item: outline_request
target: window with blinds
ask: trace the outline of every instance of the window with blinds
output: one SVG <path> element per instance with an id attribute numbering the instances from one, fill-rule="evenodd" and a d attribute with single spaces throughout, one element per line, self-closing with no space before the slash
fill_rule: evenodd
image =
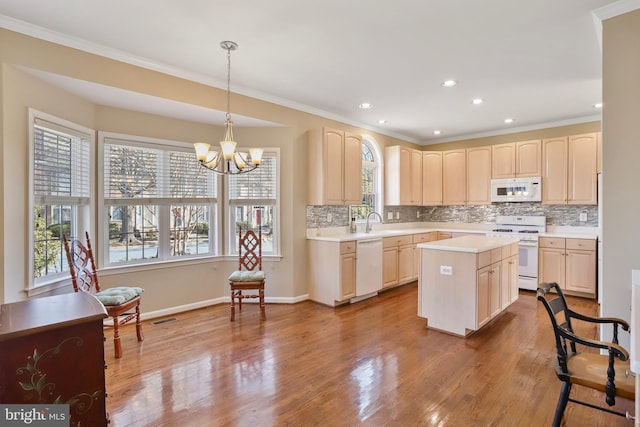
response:
<path id="1" fill-rule="evenodd" d="M 91 142 L 94 137 L 93 131 L 46 114 L 30 109 L 29 113 L 30 125 L 30 148 L 32 162 L 30 166 L 31 181 L 31 200 L 33 220 L 31 226 L 33 256 L 32 263 L 32 272 L 33 282 L 28 286 L 33 287 L 41 286 L 68 274 L 68 265 L 62 242 L 62 236 L 75 237 L 90 226 L 91 178 Z"/>
<path id="2" fill-rule="evenodd" d="M 103 200 L 105 212 L 103 226 L 108 229 L 109 238 L 105 248 L 105 261 L 106 265 L 144 262 L 146 260 L 161 260 L 173 258 L 216 254 L 215 222 L 217 215 L 217 177 L 200 166 L 192 148 L 182 144 L 148 138 L 100 133 L 103 170 Z"/>
<path id="3" fill-rule="evenodd" d="M 262 231 L 262 253 L 268 255 L 274 255 L 278 253 L 278 229 L 277 225 L 278 189 L 278 153 L 274 151 L 264 151 L 261 165 L 256 169 L 247 173 L 228 176 L 228 196 L 230 248 L 230 253 L 237 253 L 238 247 L 238 228 L 256 230 L 259 226 Z"/>

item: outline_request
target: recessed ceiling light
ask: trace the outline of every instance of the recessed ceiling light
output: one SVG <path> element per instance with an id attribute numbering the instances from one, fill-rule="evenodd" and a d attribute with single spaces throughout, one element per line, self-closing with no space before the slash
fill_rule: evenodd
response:
<path id="1" fill-rule="evenodd" d="M 383 119 L 378 120 L 378 123 L 381 124 L 386 124 L 387 122 L 387 120 Z"/>
<path id="2" fill-rule="evenodd" d="M 602 108 L 603 104 L 601 103 L 597 103 L 592 106 L 595 108 Z"/>
<path id="3" fill-rule="evenodd" d="M 506 118 L 505 120 L 504 118 L 504 123 L 509 124 L 509 123 L 513 123 L 514 121 L 514 119 L 512 118 Z"/>
<path id="4" fill-rule="evenodd" d="M 476 98 L 472 100 L 472 102 L 474 105 L 478 105 L 483 103 L 484 101 L 484 100 L 480 98 Z"/>
<path id="5" fill-rule="evenodd" d="M 439 130 L 434 130 L 433 133 L 434 135 L 438 135 L 442 132 Z"/>
<path id="6" fill-rule="evenodd" d="M 458 83 L 454 80 L 445 80 L 442 84 L 442 86 L 447 87 L 452 87 L 456 85 Z"/>
<path id="7" fill-rule="evenodd" d="M 370 109 L 374 106 L 370 103 L 361 103 L 360 105 L 359 103 L 359 108 L 364 109 Z"/>

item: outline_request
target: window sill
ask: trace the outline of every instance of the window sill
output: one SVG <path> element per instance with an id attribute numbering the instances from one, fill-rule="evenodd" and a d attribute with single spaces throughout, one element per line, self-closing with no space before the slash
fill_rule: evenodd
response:
<path id="1" fill-rule="evenodd" d="M 71 282 L 70 275 L 69 277 L 61 278 L 56 279 L 47 283 L 44 283 L 24 290 L 28 298 L 37 296 L 57 290 L 62 288 L 69 287 L 69 291 L 73 293 L 73 288 Z"/>

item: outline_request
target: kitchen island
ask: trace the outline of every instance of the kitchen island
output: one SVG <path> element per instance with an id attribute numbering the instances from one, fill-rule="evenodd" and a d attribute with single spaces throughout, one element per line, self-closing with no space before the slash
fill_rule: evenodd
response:
<path id="1" fill-rule="evenodd" d="M 518 239 L 509 237 L 493 237 L 469 235 L 450 239 L 418 244 L 419 253 L 419 290 L 418 315 L 427 319 L 427 327 L 433 329 L 464 337 L 478 330 L 498 315 L 518 298 Z"/>

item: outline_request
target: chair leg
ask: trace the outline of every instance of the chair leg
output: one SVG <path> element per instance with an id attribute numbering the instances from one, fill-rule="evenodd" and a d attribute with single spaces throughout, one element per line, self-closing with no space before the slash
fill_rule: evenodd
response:
<path id="1" fill-rule="evenodd" d="M 261 320 L 266 320 L 265 306 L 264 295 L 264 289 L 260 289 L 259 292 L 259 296 L 261 315 Z"/>
<path id="2" fill-rule="evenodd" d="M 119 321 L 118 316 L 113 316 L 114 339 L 114 348 L 115 358 L 121 358 L 122 356 L 122 351 L 120 335 L 119 330 Z"/>
<path id="3" fill-rule="evenodd" d="M 230 317 L 230 321 L 234 321 L 235 319 L 235 292 L 232 288 L 231 293 L 231 301 L 230 310 L 231 312 Z"/>
<path id="4" fill-rule="evenodd" d="M 567 405 L 569 398 L 569 396 L 572 386 L 571 382 L 563 382 L 563 383 L 558 402 L 553 422 L 552 427 L 560 427 L 561 422 L 563 417 L 563 414 Z"/>
<path id="5" fill-rule="evenodd" d="M 142 325 L 140 315 L 140 308 L 139 303 L 136 307 L 136 328 L 137 340 L 139 341 L 143 341 L 144 337 L 142 331 Z"/>
<path id="6" fill-rule="evenodd" d="M 240 290 L 237 291 L 238 301 L 238 306 L 240 312 L 242 309 L 242 299 L 243 301 L 242 291 Z"/>

